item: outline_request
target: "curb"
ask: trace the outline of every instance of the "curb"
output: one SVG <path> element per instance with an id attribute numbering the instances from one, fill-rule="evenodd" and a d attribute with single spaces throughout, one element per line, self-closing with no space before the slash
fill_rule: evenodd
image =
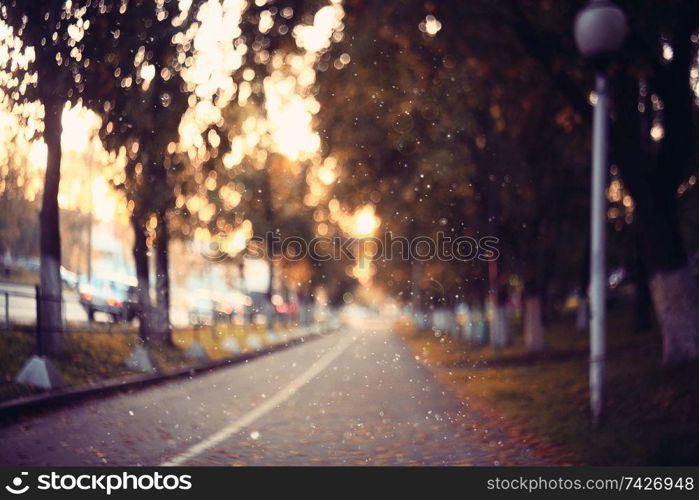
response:
<path id="1" fill-rule="evenodd" d="M 16 420 L 20 417 L 36 412 L 49 411 L 92 397 L 144 388 L 180 378 L 189 377 L 222 368 L 239 364 L 302 344 L 308 341 L 317 339 L 338 330 L 334 329 L 327 332 L 320 331 L 301 337 L 292 338 L 286 342 L 271 346 L 257 351 L 239 354 L 232 357 L 206 363 L 183 369 L 146 376 L 100 382 L 87 386 L 78 386 L 15 399 L 0 404 L 0 426 Z"/>

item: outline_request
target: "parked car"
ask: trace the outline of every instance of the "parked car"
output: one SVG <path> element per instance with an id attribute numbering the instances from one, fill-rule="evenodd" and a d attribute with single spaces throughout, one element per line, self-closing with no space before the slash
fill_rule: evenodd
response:
<path id="1" fill-rule="evenodd" d="M 64 285 L 70 288 L 75 288 L 78 284 L 78 278 L 77 274 L 69 270 L 63 266 L 60 266 L 60 271 L 61 279 Z"/>
<path id="2" fill-rule="evenodd" d="M 195 291 L 194 296 L 190 303 L 189 316 L 191 326 L 201 326 L 230 321 L 233 313 L 233 307 L 222 298 L 220 294 L 209 292 L 208 290 L 200 289 Z"/>
<path id="3" fill-rule="evenodd" d="M 196 289 L 189 305 L 189 313 L 190 325 L 195 326 L 210 325 L 214 323 L 229 322 L 244 323 L 249 316 L 252 303 L 252 299 L 248 296 L 236 290 L 232 290 L 224 293 L 218 292 L 211 292 L 206 289 Z"/>
<path id="4" fill-rule="evenodd" d="M 27 270 L 39 272 L 40 268 L 40 261 L 39 257 L 18 257 L 15 262 L 16 266 Z"/>
<path id="5" fill-rule="evenodd" d="M 226 294 L 226 301 L 230 306 L 232 310 L 231 315 L 231 321 L 232 321 L 238 324 L 245 324 L 249 319 L 252 305 L 252 301 L 251 297 L 239 291 L 235 290 Z"/>
<path id="6" fill-rule="evenodd" d="M 87 312 L 90 321 L 94 321 L 95 312 L 107 313 L 114 322 L 124 321 L 129 322 L 135 318 L 138 310 L 137 283 L 135 278 L 117 273 L 94 275 L 89 282 L 85 281 L 79 283 L 78 288 L 80 302 Z"/>
<path id="7" fill-rule="evenodd" d="M 271 301 L 278 319 L 285 322 L 291 319 L 295 319 L 298 315 L 299 308 L 297 298 L 288 298 L 286 299 L 282 296 L 278 294 L 274 294 L 271 299 Z"/>

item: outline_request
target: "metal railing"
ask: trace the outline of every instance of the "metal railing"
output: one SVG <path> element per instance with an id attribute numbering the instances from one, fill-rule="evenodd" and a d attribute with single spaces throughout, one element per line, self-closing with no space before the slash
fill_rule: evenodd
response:
<path id="1" fill-rule="evenodd" d="M 49 302 L 60 302 L 62 323 L 60 333 L 81 332 L 138 333 L 138 315 L 127 321 L 122 313 L 116 319 L 105 312 L 97 311 L 97 316 L 103 320 L 92 320 L 76 289 L 64 288 L 62 296 L 58 297 L 42 294 L 39 285 L 22 285 L 0 282 L 0 293 L 3 305 L 0 332 L 18 331 L 32 333 L 40 331 L 42 326 L 40 322 L 42 306 Z M 206 320 L 198 323 L 193 323 L 170 325 L 174 328 L 185 328 L 199 330 L 209 329 L 214 331 L 218 326 L 233 323 L 235 317 L 223 318 L 219 311 L 214 309 L 207 316 Z M 315 321 L 312 317 L 302 319 L 300 314 L 297 319 L 285 318 L 275 314 L 274 321 L 279 321 L 288 327 L 298 323 L 298 326 L 309 325 Z M 254 311 L 243 313 L 244 324 L 250 324 Z M 13 290 L 8 288 L 26 288 L 26 290 Z"/>
<path id="2" fill-rule="evenodd" d="M 0 283 L 0 294 L 2 298 L 2 320 L 0 324 L 0 331 L 38 332 L 42 327 L 40 319 L 42 306 L 50 302 L 59 302 L 61 309 L 61 333 L 76 332 L 86 332 L 132 333 L 137 331 L 137 326 L 132 322 L 115 322 L 107 317 L 107 321 L 92 321 L 76 291 L 72 289 L 64 289 L 62 296 L 58 297 L 42 294 L 39 286 L 20 285 L 7 283 Z M 21 288 L 28 290 L 12 290 L 7 288 Z"/>

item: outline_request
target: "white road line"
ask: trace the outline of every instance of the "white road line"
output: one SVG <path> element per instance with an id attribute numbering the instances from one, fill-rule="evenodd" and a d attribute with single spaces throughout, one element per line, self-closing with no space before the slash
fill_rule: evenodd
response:
<path id="1" fill-rule="evenodd" d="M 341 355 L 355 338 L 349 335 L 343 337 L 333 348 L 315 362 L 302 374 L 270 398 L 240 418 L 198 443 L 192 446 L 184 452 L 159 465 L 161 466 L 178 466 L 199 455 L 229 438 L 254 422 L 294 395 L 298 390 L 329 366 L 337 357 Z"/>

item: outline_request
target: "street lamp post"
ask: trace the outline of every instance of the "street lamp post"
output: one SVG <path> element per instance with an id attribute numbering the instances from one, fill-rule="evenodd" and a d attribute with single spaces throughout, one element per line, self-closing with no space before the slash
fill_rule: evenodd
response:
<path id="1" fill-rule="evenodd" d="M 582 55 L 591 61 L 595 69 L 595 87 L 596 97 L 593 118 L 592 171 L 591 213 L 590 295 L 590 363 L 589 368 L 590 402 L 594 426 L 600 426 L 604 415 L 604 390 L 606 347 L 606 280 L 605 261 L 606 190 L 608 163 L 608 99 L 606 66 L 611 57 L 619 50 L 627 32 L 626 18 L 622 10 L 608 0 L 592 0 L 576 17 L 574 31 L 576 43 Z"/>

